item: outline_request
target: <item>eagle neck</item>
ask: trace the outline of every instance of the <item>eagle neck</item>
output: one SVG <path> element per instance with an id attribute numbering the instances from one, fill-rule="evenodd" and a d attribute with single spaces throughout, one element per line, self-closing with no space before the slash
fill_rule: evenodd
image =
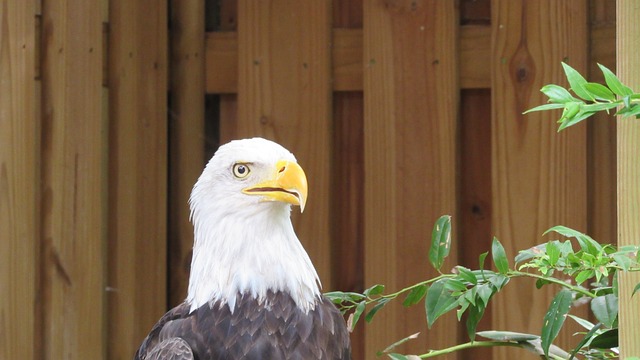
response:
<path id="1" fill-rule="evenodd" d="M 277 203 L 265 203 L 260 206 L 243 211 L 225 212 L 209 212 L 194 210 L 192 214 L 194 225 L 194 247 L 187 299 L 192 311 L 204 305 L 217 303 L 221 306 L 228 305 L 233 313 L 237 297 L 250 296 L 261 302 L 267 301 L 267 293 L 271 291 L 288 293 L 299 307 L 306 312 L 314 308 L 320 296 L 320 282 L 309 257 L 296 236 L 290 218 L 290 205 Z"/>

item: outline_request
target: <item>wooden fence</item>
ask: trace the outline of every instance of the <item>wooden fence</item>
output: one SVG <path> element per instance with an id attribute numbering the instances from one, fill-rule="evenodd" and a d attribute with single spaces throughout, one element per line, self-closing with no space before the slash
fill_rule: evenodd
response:
<path id="1" fill-rule="evenodd" d="M 546 101 L 538 91 L 544 83 L 564 83 L 561 60 L 598 80 L 597 62 L 615 69 L 615 0 L 459 0 L 326 0 L 214 1 L 192 0 L 70 0 L 64 1 L 0 0 L 0 347 L 0 359 L 129 359 L 158 316 L 185 298 L 192 241 L 187 202 L 190 189 L 216 144 L 240 137 L 261 136 L 274 139 L 294 152 L 310 178 L 310 199 L 304 215 L 294 217 L 296 229 L 319 272 L 325 290 L 360 290 L 379 282 L 393 291 L 436 274 L 425 261 L 432 223 L 442 214 L 452 214 L 455 227 L 454 247 L 448 265 L 461 264 L 476 268 L 478 255 L 488 249 L 495 234 L 510 254 L 543 241 L 541 232 L 558 223 L 586 231 L 604 243 L 616 240 L 616 129 L 612 119 L 600 117 L 558 135 L 552 114 L 521 115 L 524 110 Z M 374 358 L 376 352 L 400 338 L 421 331 L 420 337 L 399 350 L 413 353 L 465 342 L 465 332 L 450 315 L 427 331 L 423 307 L 407 309 L 389 304 L 370 325 L 360 326 L 353 335 L 355 359 Z M 531 282 L 508 287 L 496 299 L 480 327 L 538 333 L 554 288 L 536 290 Z M 450 359 L 534 357 L 515 350 L 485 349 L 450 355 Z M 569 330 L 561 335 L 561 344 L 577 343 Z"/>

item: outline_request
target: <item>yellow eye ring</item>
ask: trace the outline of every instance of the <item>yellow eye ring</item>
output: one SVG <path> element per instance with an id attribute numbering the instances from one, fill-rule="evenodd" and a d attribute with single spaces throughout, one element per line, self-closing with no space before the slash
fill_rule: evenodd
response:
<path id="1" fill-rule="evenodd" d="M 243 163 L 235 163 L 233 167 L 233 173 L 236 178 L 245 178 L 250 173 L 250 169 L 248 165 Z"/>

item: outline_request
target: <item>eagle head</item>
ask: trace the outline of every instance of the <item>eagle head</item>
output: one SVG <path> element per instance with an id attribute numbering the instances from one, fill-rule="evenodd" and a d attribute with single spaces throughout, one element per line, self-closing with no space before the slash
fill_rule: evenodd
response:
<path id="1" fill-rule="evenodd" d="M 306 176 L 293 154 L 279 144 L 260 138 L 253 138 L 233 141 L 221 146 L 206 166 L 194 187 L 190 198 L 191 216 L 194 227 L 194 247 L 187 300 L 191 305 L 192 311 L 206 303 L 227 305 L 233 310 L 237 296 L 253 296 L 260 300 L 265 298 L 268 291 L 280 291 L 289 293 L 300 307 L 306 310 L 313 308 L 320 294 L 317 274 L 307 254 L 297 238 L 290 220 L 291 205 L 297 205 L 302 212 L 306 203 L 308 189 Z"/>

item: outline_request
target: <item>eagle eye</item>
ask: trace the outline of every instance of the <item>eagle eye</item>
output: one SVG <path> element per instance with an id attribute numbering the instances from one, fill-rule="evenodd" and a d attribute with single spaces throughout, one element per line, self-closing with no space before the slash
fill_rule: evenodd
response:
<path id="1" fill-rule="evenodd" d="M 235 163 L 233 167 L 233 173 L 236 178 L 245 178 L 250 173 L 250 169 L 248 165 L 247 164 L 239 163 Z"/>

